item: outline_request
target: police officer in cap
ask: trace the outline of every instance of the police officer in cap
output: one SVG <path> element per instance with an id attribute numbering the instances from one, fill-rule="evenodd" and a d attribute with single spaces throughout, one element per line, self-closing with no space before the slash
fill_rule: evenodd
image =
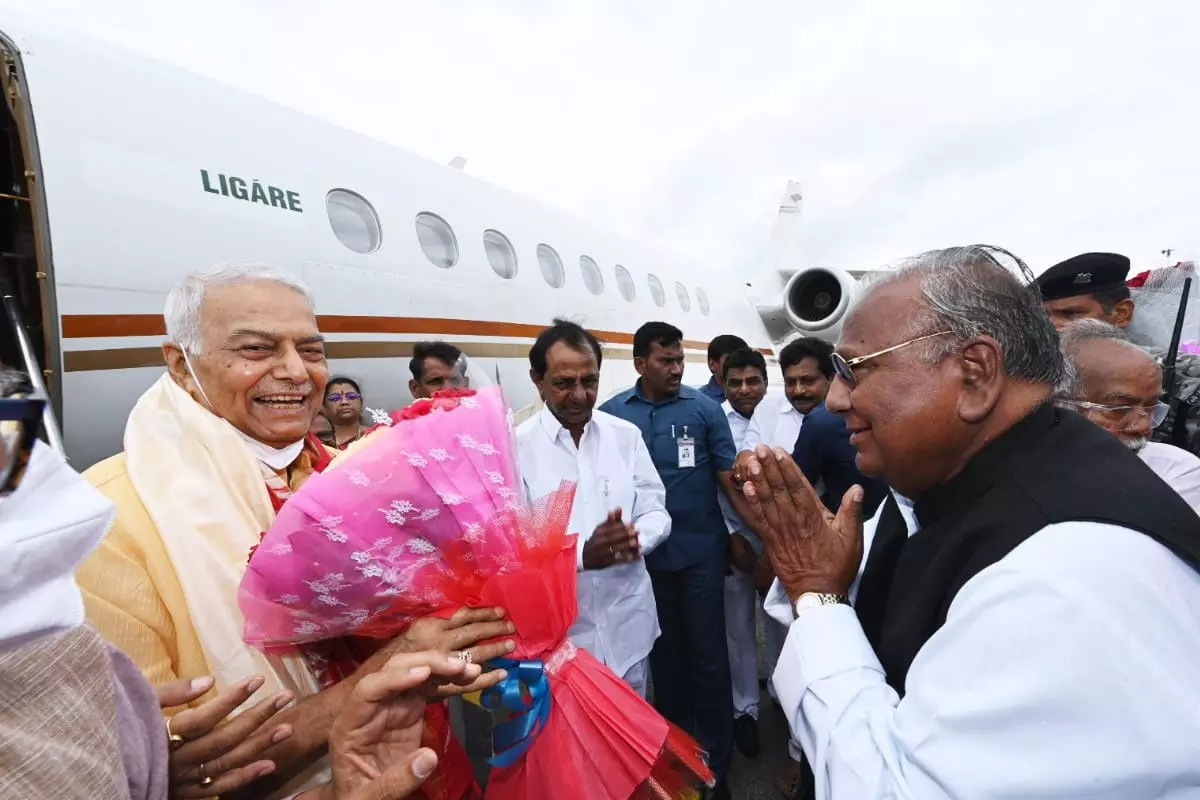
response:
<path id="1" fill-rule="evenodd" d="M 1133 319 L 1134 305 L 1126 280 L 1130 269 L 1130 258 L 1112 253 L 1085 253 L 1066 260 L 1047 269 L 1037 280 L 1045 306 L 1055 327 L 1059 329 L 1076 320 L 1090 318 L 1101 320 L 1125 329 Z"/>

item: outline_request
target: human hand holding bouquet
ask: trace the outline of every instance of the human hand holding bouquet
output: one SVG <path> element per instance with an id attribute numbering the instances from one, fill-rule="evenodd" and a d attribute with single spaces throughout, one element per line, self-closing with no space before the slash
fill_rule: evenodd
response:
<path id="1" fill-rule="evenodd" d="M 622 681 L 565 637 L 577 615 L 575 557 L 576 537 L 566 532 L 575 489 L 569 484 L 530 507 L 522 503 L 508 413 L 498 388 L 454 392 L 412 405 L 325 472 L 310 479 L 287 503 L 251 558 L 240 596 L 248 642 L 265 650 L 349 635 L 389 638 L 407 630 L 418 619 L 462 608 L 505 608 L 517 634 L 515 651 L 493 663 L 507 670 L 506 681 L 484 693 L 484 704 L 510 715 L 496 729 L 489 798 L 572 797 L 585 785 L 588 798 L 683 797 L 712 778 L 695 743 L 670 725 Z"/>

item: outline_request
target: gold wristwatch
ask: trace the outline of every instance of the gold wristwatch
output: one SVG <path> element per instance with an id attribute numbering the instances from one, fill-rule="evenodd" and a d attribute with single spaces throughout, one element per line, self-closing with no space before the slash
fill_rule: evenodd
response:
<path id="1" fill-rule="evenodd" d="M 798 617 L 805 610 L 821 606 L 839 604 L 850 605 L 849 598 L 843 595 L 828 593 L 807 592 L 800 595 L 794 604 L 794 611 Z"/>

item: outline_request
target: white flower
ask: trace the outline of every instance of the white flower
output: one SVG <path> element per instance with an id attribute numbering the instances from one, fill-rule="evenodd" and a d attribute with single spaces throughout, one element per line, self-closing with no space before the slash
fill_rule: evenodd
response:
<path id="1" fill-rule="evenodd" d="M 369 563 L 371 559 L 370 553 L 363 551 L 356 551 L 350 555 L 351 560 L 360 565 Z"/>
<path id="2" fill-rule="evenodd" d="M 449 452 L 441 448 L 434 448 L 429 453 L 429 457 L 440 463 L 453 459 Z"/>
<path id="3" fill-rule="evenodd" d="M 399 526 L 404 526 L 407 522 L 407 518 L 404 513 L 396 509 L 394 502 L 392 508 L 382 509 L 378 509 L 385 517 L 388 522 Z"/>
<path id="4" fill-rule="evenodd" d="M 474 543 L 481 543 L 486 537 L 485 531 L 482 525 L 478 523 L 469 523 L 465 526 L 463 536 L 468 541 Z"/>
<path id="5" fill-rule="evenodd" d="M 345 543 L 349 539 L 340 527 L 343 521 L 343 516 L 330 516 L 321 520 L 318 524 L 319 529 L 323 532 L 330 541 L 337 543 Z"/>
<path id="6" fill-rule="evenodd" d="M 272 555 L 281 556 L 289 554 L 293 552 L 292 545 L 288 542 L 279 541 L 270 545 L 267 551 Z"/>
<path id="7" fill-rule="evenodd" d="M 456 437 L 458 440 L 461 446 L 467 449 L 474 449 L 478 446 L 476 440 L 471 436 L 467 434 L 461 434 Z"/>
<path id="8" fill-rule="evenodd" d="M 370 479 L 360 470 L 347 470 L 346 476 L 350 482 L 358 486 L 363 487 L 370 485 Z"/>
<path id="9" fill-rule="evenodd" d="M 285 605 L 293 605 L 299 602 L 301 598 L 297 594 L 288 593 L 280 596 L 277 601 L 278 602 Z"/>
<path id="10" fill-rule="evenodd" d="M 465 498 L 458 494 L 454 493 L 447 493 L 440 496 L 441 501 L 448 506 L 453 506 L 462 504 L 466 502 Z"/>
<path id="11" fill-rule="evenodd" d="M 338 530 L 326 531 L 326 535 L 329 540 L 336 543 L 346 543 L 348 539 L 347 535 Z"/>
<path id="12" fill-rule="evenodd" d="M 436 508 L 429 508 L 431 509 L 426 509 L 420 512 L 419 519 L 422 521 L 430 521 L 436 518 L 440 515 L 440 509 Z"/>
<path id="13" fill-rule="evenodd" d="M 415 554 L 429 554 L 437 552 L 437 547 L 423 537 L 415 537 L 407 543 L 408 549 Z"/>
<path id="14" fill-rule="evenodd" d="M 461 408 L 462 407 L 469 410 L 477 410 L 480 408 L 480 404 L 477 398 L 473 397 L 463 397 L 460 401 Z"/>
<path id="15" fill-rule="evenodd" d="M 389 426 L 393 425 L 393 421 L 390 416 L 386 411 L 378 409 L 367 408 L 366 410 L 372 421 L 376 425 L 382 425 Z"/>
<path id="16" fill-rule="evenodd" d="M 428 465 L 427 460 L 420 454 L 415 453 L 401 452 L 408 460 L 410 465 L 419 469 L 425 469 Z"/>
<path id="17" fill-rule="evenodd" d="M 361 574 L 365 577 L 383 577 L 383 569 L 377 564 L 369 564 L 360 568 Z"/>
<path id="18" fill-rule="evenodd" d="M 494 484 L 499 485 L 503 485 L 505 481 L 503 474 L 497 471 L 490 471 L 486 473 L 489 480 Z"/>
<path id="19" fill-rule="evenodd" d="M 478 452 L 487 456 L 493 456 L 497 455 L 499 451 L 489 442 L 479 443 L 477 447 Z"/>
<path id="20" fill-rule="evenodd" d="M 345 603 L 332 595 L 323 594 L 318 596 L 313 600 L 317 605 L 332 606 L 343 606 Z"/>
<path id="21" fill-rule="evenodd" d="M 299 620 L 294 627 L 294 634 L 300 636 L 306 636 L 320 632 L 323 627 L 309 620 Z"/>

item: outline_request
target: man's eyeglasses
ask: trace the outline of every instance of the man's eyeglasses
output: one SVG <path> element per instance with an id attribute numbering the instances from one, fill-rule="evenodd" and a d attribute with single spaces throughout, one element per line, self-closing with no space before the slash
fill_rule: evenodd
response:
<path id="1" fill-rule="evenodd" d="M 889 347 L 876 352 L 853 358 L 848 360 L 836 352 L 832 353 L 831 358 L 836 375 L 842 379 L 851 387 L 856 386 L 856 379 L 853 372 L 853 368 L 866 362 L 918 342 L 944 335 L 951 335 L 952 331 L 944 331 L 918 337 Z"/>
<path id="2" fill-rule="evenodd" d="M 348 401 L 355 401 L 361 399 L 360 393 L 351 391 L 342 393 L 341 392 L 328 394 L 326 397 L 326 402 L 331 402 L 335 403 L 340 402 L 344 399 Z"/>
<path id="3" fill-rule="evenodd" d="M 1146 417 L 1150 419 L 1152 428 L 1156 428 L 1162 424 L 1169 412 L 1169 405 L 1162 402 L 1146 405 L 1116 405 L 1095 403 L 1081 400 L 1068 399 L 1066 402 L 1079 409 L 1094 410 L 1099 412 L 1114 424 L 1133 424 Z"/>
<path id="4" fill-rule="evenodd" d="M 17 489 L 25 473 L 28 462 L 42 424 L 42 417 L 46 404 L 46 399 L 32 392 L 26 393 L 14 393 L 0 399 L 0 497 L 7 496 Z"/>

